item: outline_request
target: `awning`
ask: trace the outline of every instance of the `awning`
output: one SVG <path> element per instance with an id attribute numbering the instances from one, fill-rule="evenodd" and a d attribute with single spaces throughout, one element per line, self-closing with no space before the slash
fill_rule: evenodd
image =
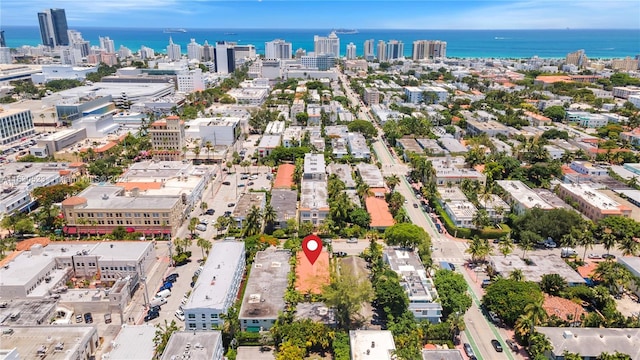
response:
<path id="1" fill-rule="evenodd" d="M 127 229 L 126 227 L 126 232 L 131 233 L 135 232 L 135 228 L 129 227 Z"/>
<path id="2" fill-rule="evenodd" d="M 64 228 L 63 226 L 63 231 L 67 234 L 77 234 L 77 228 L 75 227 L 69 227 L 65 226 Z"/>

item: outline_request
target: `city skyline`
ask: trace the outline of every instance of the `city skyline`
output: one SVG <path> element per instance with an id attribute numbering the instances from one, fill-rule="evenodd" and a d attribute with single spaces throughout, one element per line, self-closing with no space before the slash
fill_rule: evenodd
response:
<path id="1" fill-rule="evenodd" d="M 428 2 L 406 1 L 289 1 L 259 0 L 245 1 L 203 0 L 186 2 L 175 0 L 142 0 L 131 2 L 120 0 L 87 3 L 71 0 L 35 0 L 27 3 L 16 0 L 4 0 L 1 6 L 0 23 L 6 26 L 38 26 L 37 13 L 47 8 L 61 8 L 66 9 L 69 28 L 86 26 L 101 27 L 148 27 L 150 23 L 162 27 L 211 28 L 256 28 L 285 29 L 308 28 L 403 29 L 453 29 L 476 30 L 525 29 L 640 29 L 640 2 L 622 0 L 602 2 L 586 0 L 569 0 L 561 2 L 504 0 L 500 1 L 444 1 Z"/>

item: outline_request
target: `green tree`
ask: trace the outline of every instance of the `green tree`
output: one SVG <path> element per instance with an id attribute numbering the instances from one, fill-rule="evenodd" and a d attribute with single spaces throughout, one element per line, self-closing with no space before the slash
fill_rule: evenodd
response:
<path id="1" fill-rule="evenodd" d="M 472 299 L 467 293 L 467 284 L 462 274 L 446 270 L 441 269 L 436 272 L 434 279 L 434 284 L 438 291 L 439 301 L 443 308 L 442 314 L 443 318 L 448 318 L 450 314 L 454 314 L 457 312 L 463 314 L 472 306 Z"/>
<path id="2" fill-rule="evenodd" d="M 400 184 L 401 181 L 399 177 L 395 174 L 393 174 L 393 175 L 385 177 L 385 182 L 387 186 L 393 192 L 396 186 Z"/>
<path id="3" fill-rule="evenodd" d="M 541 279 L 540 286 L 542 290 L 549 295 L 558 296 L 566 289 L 568 285 L 564 278 L 558 274 L 544 274 Z"/>
<path id="4" fill-rule="evenodd" d="M 479 261 L 483 262 L 486 260 L 486 256 L 490 255 L 492 251 L 492 248 L 487 238 L 482 239 L 476 236 L 475 235 L 465 252 L 471 254 L 473 263 Z"/>
<path id="5" fill-rule="evenodd" d="M 546 108 L 543 113 L 547 117 L 551 118 L 554 122 L 559 122 L 565 119 L 566 113 L 565 109 L 561 106 L 551 106 Z"/>
<path id="6" fill-rule="evenodd" d="M 523 311 L 527 305 L 542 297 L 541 291 L 537 284 L 530 282 L 523 282 L 506 279 L 498 279 L 486 288 L 485 295 L 482 300 L 483 304 L 491 311 L 494 311 L 503 321 L 507 326 L 513 326 L 517 318 L 526 311 Z"/>
<path id="7" fill-rule="evenodd" d="M 158 357 L 162 355 L 171 336 L 175 332 L 179 330 L 175 320 L 172 320 L 170 324 L 166 319 L 163 325 L 157 324 L 154 339 L 153 339 L 155 347 L 156 353 Z"/>
<path id="8" fill-rule="evenodd" d="M 263 216 L 259 208 L 254 205 L 249 211 L 243 224 L 244 228 L 244 236 L 252 236 L 260 233 L 262 229 L 262 222 Z"/>
<path id="9" fill-rule="evenodd" d="M 277 213 L 276 211 L 271 204 L 267 204 L 264 209 L 263 212 L 262 216 L 266 225 L 270 232 L 273 228 L 274 224 L 277 219 Z"/>
<path id="10" fill-rule="evenodd" d="M 371 122 L 364 120 L 354 120 L 347 125 L 349 132 L 359 132 L 367 138 L 370 139 L 376 138 L 378 134 L 377 130 Z"/>
<path id="11" fill-rule="evenodd" d="M 513 269 L 509 275 L 509 279 L 511 280 L 520 282 L 524 280 L 524 275 L 522 270 L 520 269 Z"/>
<path id="12" fill-rule="evenodd" d="M 200 249 L 201 247 L 202 254 L 202 258 L 206 257 L 205 256 L 205 252 L 208 254 L 211 248 L 212 248 L 212 244 L 211 241 L 203 238 L 199 237 L 196 242 L 196 244 Z"/>
<path id="13" fill-rule="evenodd" d="M 522 257 L 526 259 L 526 251 L 532 250 L 535 244 L 541 241 L 543 237 L 531 231 L 527 230 L 520 233 L 520 241 L 518 245 L 523 251 Z"/>
<path id="14" fill-rule="evenodd" d="M 616 351 L 615 353 L 611 354 L 604 352 L 597 357 L 596 360 L 632 360 L 631 356 L 630 356 L 626 354 L 620 353 Z"/>
<path id="15" fill-rule="evenodd" d="M 513 252 L 515 245 L 511 239 L 510 236 L 504 236 L 506 237 L 501 237 L 498 242 L 498 248 L 501 254 L 505 257 Z"/>
<path id="16" fill-rule="evenodd" d="M 400 246 L 412 249 L 424 242 L 430 241 L 428 234 L 420 227 L 416 225 L 408 223 L 403 223 L 399 224 L 396 224 L 386 229 L 384 234 L 387 245 L 392 246 Z"/>
<path id="17" fill-rule="evenodd" d="M 323 295 L 325 299 L 325 303 L 330 307 L 334 308 L 336 313 L 336 319 L 338 323 L 342 328 L 349 329 L 353 318 L 360 310 L 363 303 L 372 301 L 373 293 L 371 283 L 363 279 L 359 279 L 348 273 L 341 273 L 328 285 L 323 288 Z"/>
<path id="18" fill-rule="evenodd" d="M 188 225 L 187 228 L 190 233 L 193 238 L 195 235 L 196 228 L 200 221 L 198 218 L 194 217 L 191 217 Z"/>

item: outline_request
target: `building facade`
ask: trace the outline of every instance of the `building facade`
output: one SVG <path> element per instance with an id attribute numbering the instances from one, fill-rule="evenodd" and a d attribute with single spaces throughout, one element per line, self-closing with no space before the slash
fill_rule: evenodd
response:
<path id="1" fill-rule="evenodd" d="M 152 147 L 156 156 L 165 160 L 179 160 L 182 156 L 182 150 L 185 145 L 185 123 L 176 116 L 168 116 L 167 118 L 152 123 L 148 131 L 149 131 Z"/>
<path id="2" fill-rule="evenodd" d="M 0 109 L 0 143 L 4 145 L 35 134 L 35 130 L 33 122 L 32 114 L 30 110 L 16 110 L 18 109 L 4 110 Z"/>

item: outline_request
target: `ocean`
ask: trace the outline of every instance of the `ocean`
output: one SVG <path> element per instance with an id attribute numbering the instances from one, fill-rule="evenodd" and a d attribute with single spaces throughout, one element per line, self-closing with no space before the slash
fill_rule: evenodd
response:
<path id="1" fill-rule="evenodd" d="M 564 58 L 566 54 L 583 48 L 589 58 L 617 58 L 640 55 L 640 37 L 637 30 L 575 30 L 571 29 L 561 30 L 385 30 L 362 29 L 355 34 L 339 34 L 342 56 L 346 51 L 346 45 L 352 41 L 356 46 L 358 55 L 362 55 L 364 41 L 369 39 L 389 41 L 393 39 L 403 41 L 405 57 L 411 57 L 413 41 L 426 39 L 447 41 L 447 56 L 466 58 L 528 58 L 534 56 L 545 58 Z M 292 43 L 293 51 L 302 48 L 308 51 L 313 51 L 313 35 L 327 36 L 331 29 L 189 29 L 184 33 L 164 33 L 163 28 L 100 28 L 80 27 L 74 29 L 82 33 L 84 39 L 90 41 L 91 45 L 99 45 L 99 37 L 109 36 L 114 41 L 117 50 L 121 44 L 135 52 L 143 45 L 151 48 L 158 52 L 165 52 L 170 38 L 182 46 L 182 51 L 186 53 L 187 45 L 192 37 L 202 45 L 206 39 L 211 44 L 221 40 L 237 42 L 239 44 L 253 44 L 258 54 L 264 54 L 265 42 L 275 39 L 283 39 Z M 8 47 L 19 47 L 23 45 L 35 46 L 41 43 L 39 29 L 34 27 L 3 26 Z"/>

